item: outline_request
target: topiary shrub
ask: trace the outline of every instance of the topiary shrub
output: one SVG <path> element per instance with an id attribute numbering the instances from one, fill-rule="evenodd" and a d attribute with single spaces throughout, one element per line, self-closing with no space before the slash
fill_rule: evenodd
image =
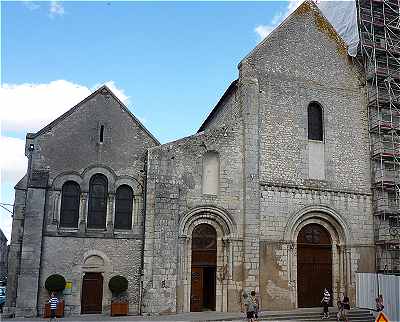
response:
<path id="1" fill-rule="evenodd" d="M 109 289 L 114 293 L 121 293 L 127 290 L 128 286 L 128 281 L 125 277 L 118 275 L 116 275 L 111 278 L 108 285 L 109 285 Z"/>
<path id="2" fill-rule="evenodd" d="M 66 283 L 65 278 L 62 276 L 58 274 L 53 274 L 48 277 L 45 282 L 45 288 L 50 292 L 57 292 L 62 291 L 65 289 Z"/>

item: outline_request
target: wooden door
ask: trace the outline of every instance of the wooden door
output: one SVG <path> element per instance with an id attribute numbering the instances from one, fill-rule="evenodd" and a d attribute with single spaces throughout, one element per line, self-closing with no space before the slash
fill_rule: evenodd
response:
<path id="1" fill-rule="evenodd" d="M 194 312 L 208 310 L 215 310 L 216 294 L 216 274 L 217 252 L 217 238 L 215 229 L 211 226 L 207 224 L 200 224 L 194 229 L 192 237 L 192 255 L 191 290 L 191 298 L 190 310 Z"/>
<path id="2" fill-rule="evenodd" d="M 313 307 L 320 306 L 324 288 L 327 288 L 332 295 L 332 261 L 331 240 L 328 231 L 320 225 L 315 224 L 311 224 L 302 228 L 299 234 L 297 242 L 297 275 L 298 307 Z"/>
<path id="3" fill-rule="evenodd" d="M 216 304 L 216 271 L 215 267 L 204 267 L 203 270 L 203 310 L 215 310 Z"/>
<path id="4" fill-rule="evenodd" d="M 85 273 L 83 278 L 81 298 L 81 314 L 93 314 L 102 313 L 102 306 L 103 284 L 103 277 L 101 273 Z"/>
<path id="5" fill-rule="evenodd" d="M 201 267 L 192 267 L 191 280 L 191 311 L 193 312 L 197 312 L 202 310 L 203 304 L 203 268 Z"/>

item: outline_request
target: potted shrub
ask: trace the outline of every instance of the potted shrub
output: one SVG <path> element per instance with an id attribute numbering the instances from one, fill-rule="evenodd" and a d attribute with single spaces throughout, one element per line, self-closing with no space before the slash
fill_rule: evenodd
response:
<path id="1" fill-rule="evenodd" d="M 48 277 L 45 282 L 45 287 L 48 292 L 49 292 L 49 296 L 54 291 L 59 300 L 59 304 L 57 306 L 56 315 L 57 319 L 64 316 L 64 305 L 65 307 L 64 301 L 60 296 L 65 288 L 66 284 L 65 278 L 62 276 L 58 274 L 53 274 Z M 50 304 L 45 302 L 45 306 L 43 316 L 45 318 L 49 318 L 50 316 Z"/>
<path id="2" fill-rule="evenodd" d="M 111 278 L 109 282 L 109 288 L 112 293 L 111 310 L 111 316 L 122 315 L 128 315 L 129 308 L 129 304 L 128 295 L 126 291 L 128 288 L 128 282 L 126 278 L 120 275 L 116 275 Z"/>

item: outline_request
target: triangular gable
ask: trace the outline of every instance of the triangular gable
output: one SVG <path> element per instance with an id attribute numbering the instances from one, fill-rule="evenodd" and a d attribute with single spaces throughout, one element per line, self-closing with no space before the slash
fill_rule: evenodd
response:
<path id="1" fill-rule="evenodd" d="M 129 110 L 121 100 L 105 85 L 103 85 L 87 97 L 59 117 L 37 132 L 35 133 L 28 133 L 26 137 L 32 139 L 50 131 L 54 127 L 60 123 L 71 115 L 78 110 L 85 103 L 97 95 L 101 93 L 109 93 L 117 102 L 123 111 L 127 113 L 140 128 L 147 134 L 148 134 L 157 145 L 160 145 L 160 143 L 144 126 Z"/>
<path id="2" fill-rule="evenodd" d="M 345 42 L 314 2 L 310 0 L 306 0 L 295 10 L 287 17 L 266 37 L 247 55 L 244 57 L 239 65 L 253 55 L 268 42 L 272 35 L 276 33 L 280 29 L 288 22 L 297 15 L 302 15 L 308 13 L 312 13 L 314 16 L 314 20 L 316 25 L 319 30 L 327 35 L 331 39 L 336 43 L 339 53 L 342 54 L 347 55 L 347 46 Z"/>

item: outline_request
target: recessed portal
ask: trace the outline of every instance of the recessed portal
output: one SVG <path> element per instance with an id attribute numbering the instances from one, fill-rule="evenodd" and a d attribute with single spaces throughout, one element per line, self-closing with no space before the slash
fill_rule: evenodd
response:
<path id="1" fill-rule="evenodd" d="M 323 226 L 316 224 L 309 224 L 302 228 L 297 239 L 297 278 L 298 284 L 297 288 L 298 296 L 298 307 L 310 307 L 321 306 L 321 300 L 324 288 L 327 288 L 332 296 L 332 251 L 331 238 L 329 233 Z"/>
<path id="2" fill-rule="evenodd" d="M 207 224 L 199 224 L 194 230 L 192 236 L 192 258 L 191 281 L 191 293 L 190 310 L 193 312 L 200 311 L 215 310 L 216 290 L 216 274 L 217 252 L 217 235 L 215 229 L 211 226 Z"/>

